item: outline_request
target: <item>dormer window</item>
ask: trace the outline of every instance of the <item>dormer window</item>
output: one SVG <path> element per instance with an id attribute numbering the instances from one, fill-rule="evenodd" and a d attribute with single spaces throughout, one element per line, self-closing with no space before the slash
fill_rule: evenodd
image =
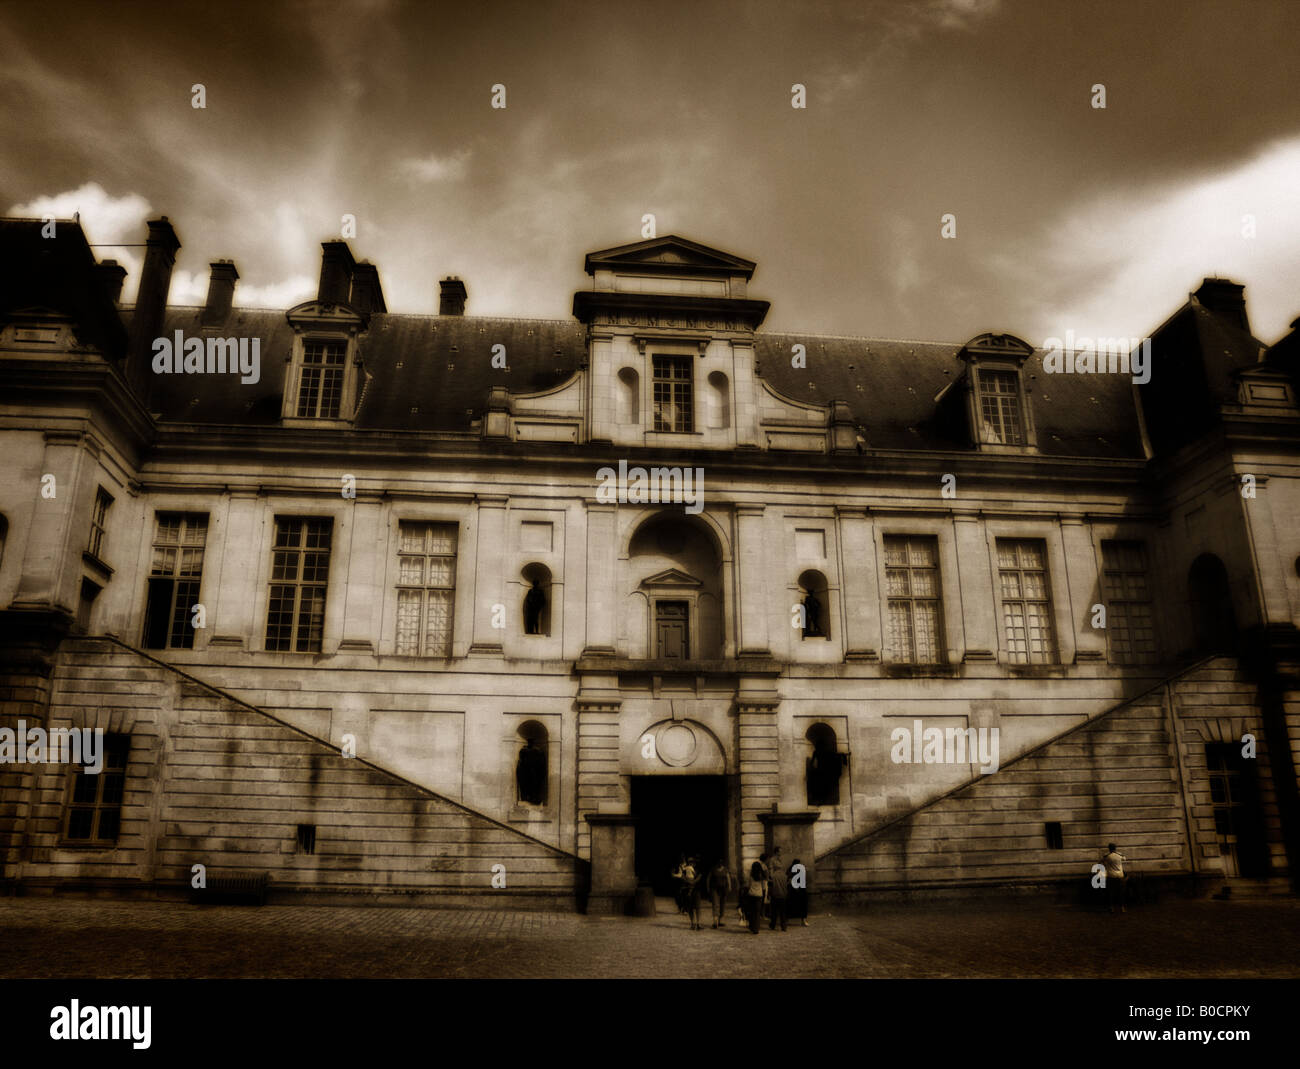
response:
<path id="1" fill-rule="evenodd" d="M 977 372 L 978 378 L 980 427 L 981 441 L 985 443 L 1005 445 L 1022 445 L 1025 441 L 1020 404 L 1018 375 L 1017 371 L 996 371 L 981 369 Z"/>
<path id="2" fill-rule="evenodd" d="M 347 343 L 342 340 L 305 340 L 303 348 L 303 359 L 297 399 L 296 415 L 301 418 L 339 418 L 343 390 Z"/>
<path id="3" fill-rule="evenodd" d="M 689 433 L 694 431 L 693 412 L 693 373 L 692 358 L 688 356 L 673 356 L 655 355 L 653 359 L 653 374 L 654 431 Z"/>
<path id="4" fill-rule="evenodd" d="M 1036 451 L 1036 433 L 1024 379 L 1024 364 L 1035 352 L 1029 344 L 1011 335 L 984 334 L 968 342 L 957 355 L 968 365 L 965 375 L 965 399 L 972 441 L 982 450 L 997 452 Z"/>

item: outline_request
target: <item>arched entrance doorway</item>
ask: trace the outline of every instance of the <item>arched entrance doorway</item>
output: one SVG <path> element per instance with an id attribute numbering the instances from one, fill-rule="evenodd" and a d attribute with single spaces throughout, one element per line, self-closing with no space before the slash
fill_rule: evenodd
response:
<path id="1" fill-rule="evenodd" d="M 1189 569 L 1188 582 L 1190 612 L 1194 633 L 1196 652 L 1202 654 L 1231 654 L 1236 652 L 1238 632 L 1227 572 L 1220 558 L 1213 554 L 1206 553 L 1197 557 Z"/>

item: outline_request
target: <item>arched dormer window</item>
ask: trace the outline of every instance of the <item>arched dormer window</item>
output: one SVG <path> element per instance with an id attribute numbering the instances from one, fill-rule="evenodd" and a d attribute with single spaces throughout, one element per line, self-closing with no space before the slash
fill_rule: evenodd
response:
<path id="1" fill-rule="evenodd" d="M 813 749 L 806 761 L 806 780 L 807 804 L 811 806 L 834 806 L 840 804 L 840 779 L 848 757 L 839 752 L 836 734 L 830 726 L 820 722 L 812 725 L 804 736 Z"/>
<path id="2" fill-rule="evenodd" d="M 549 744 L 548 733 L 544 725 L 533 719 L 520 725 L 517 736 L 521 746 L 516 763 L 516 776 L 517 796 L 519 804 L 545 806 L 548 800 L 549 774 Z"/>
<path id="3" fill-rule="evenodd" d="M 803 620 L 802 639 L 826 639 L 830 638 L 828 585 L 824 576 L 816 570 L 809 570 L 802 573 L 799 578 L 799 585 L 802 595 Z"/>
<path id="4" fill-rule="evenodd" d="M 525 635 L 548 636 L 551 632 L 551 573 L 544 565 L 533 563 L 526 566 L 521 573 L 526 587 L 522 603 L 524 630 Z"/>

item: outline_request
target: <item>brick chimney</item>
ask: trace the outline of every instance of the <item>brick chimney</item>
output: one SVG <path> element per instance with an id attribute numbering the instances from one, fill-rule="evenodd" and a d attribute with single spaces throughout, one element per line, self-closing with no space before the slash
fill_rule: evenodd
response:
<path id="1" fill-rule="evenodd" d="M 107 259 L 96 265 L 96 272 L 106 293 L 114 304 L 120 303 L 120 296 L 127 270 L 114 259 Z"/>
<path id="2" fill-rule="evenodd" d="M 440 288 L 439 315 L 458 316 L 464 316 L 467 295 L 467 291 L 464 283 L 458 277 L 450 276 L 440 281 Z"/>
<path id="3" fill-rule="evenodd" d="M 162 332 L 175 255 L 181 245 L 167 216 L 148 222 L 147 245 L 132 322 L 127 367 L 127 379 L 142 400 L 149 402 L 152 383 L 152 343 Z"/>
<path id="4" fill-rule="evenodd" d="M 343 241 L 322 242 L 322 264 L 318 292 L 318 300 L 322 302 L 337 303 L 348 303 L 355 264 L 355 260 L 347 243 Z"/>
<path id="5" fill-rule="evenodd" d="M 387 312 L 386 306 L 376 266 L 365 260 L 355 265 L 353 270 L 349 303 L 360 313 L 367 316 L 376 312 Z"/>
<path id="6" fill-rule="evenodd" d="M 231 311 L 235 286 L 239 276 L 235 265 L 229 260 L 210 263 L 210 279 L 206 302 L 200 318 L 201 325 L 207 326 L 224 323 Z"/>
<path id="7" fill-rule="evenodd" d="M 1244 298 L 1244 286 L 1225 279 L 1207 278 L 1193 295 L 1199 303 L 1216 315 L 1247 333 L 1251 333 Z"/>

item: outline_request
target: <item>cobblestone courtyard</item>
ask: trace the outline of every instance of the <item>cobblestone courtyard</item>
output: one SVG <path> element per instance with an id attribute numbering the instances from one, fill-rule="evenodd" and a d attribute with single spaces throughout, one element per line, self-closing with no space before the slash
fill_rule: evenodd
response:
<path id="1" fill-rule="evenodd" d="M 691 932 L 682 917 L 666 912 L 651 918 L 611 918 L 554 913 L 293 906 L 248 908 L 114 900 L 28 898 L 0 900 L 0 978 L 332 978 L 825 977 L 829 978 L 1102 977 L 1276 978 L 1300 976 L 1300 910 L 1292 900 L 1259 904 L 1176 901 L 1115 916 L 1044 904 L 879 906 L 860 912 L 819 913 L 804 927 L 753 936 L 731 917 L 725 929 Z"/>

